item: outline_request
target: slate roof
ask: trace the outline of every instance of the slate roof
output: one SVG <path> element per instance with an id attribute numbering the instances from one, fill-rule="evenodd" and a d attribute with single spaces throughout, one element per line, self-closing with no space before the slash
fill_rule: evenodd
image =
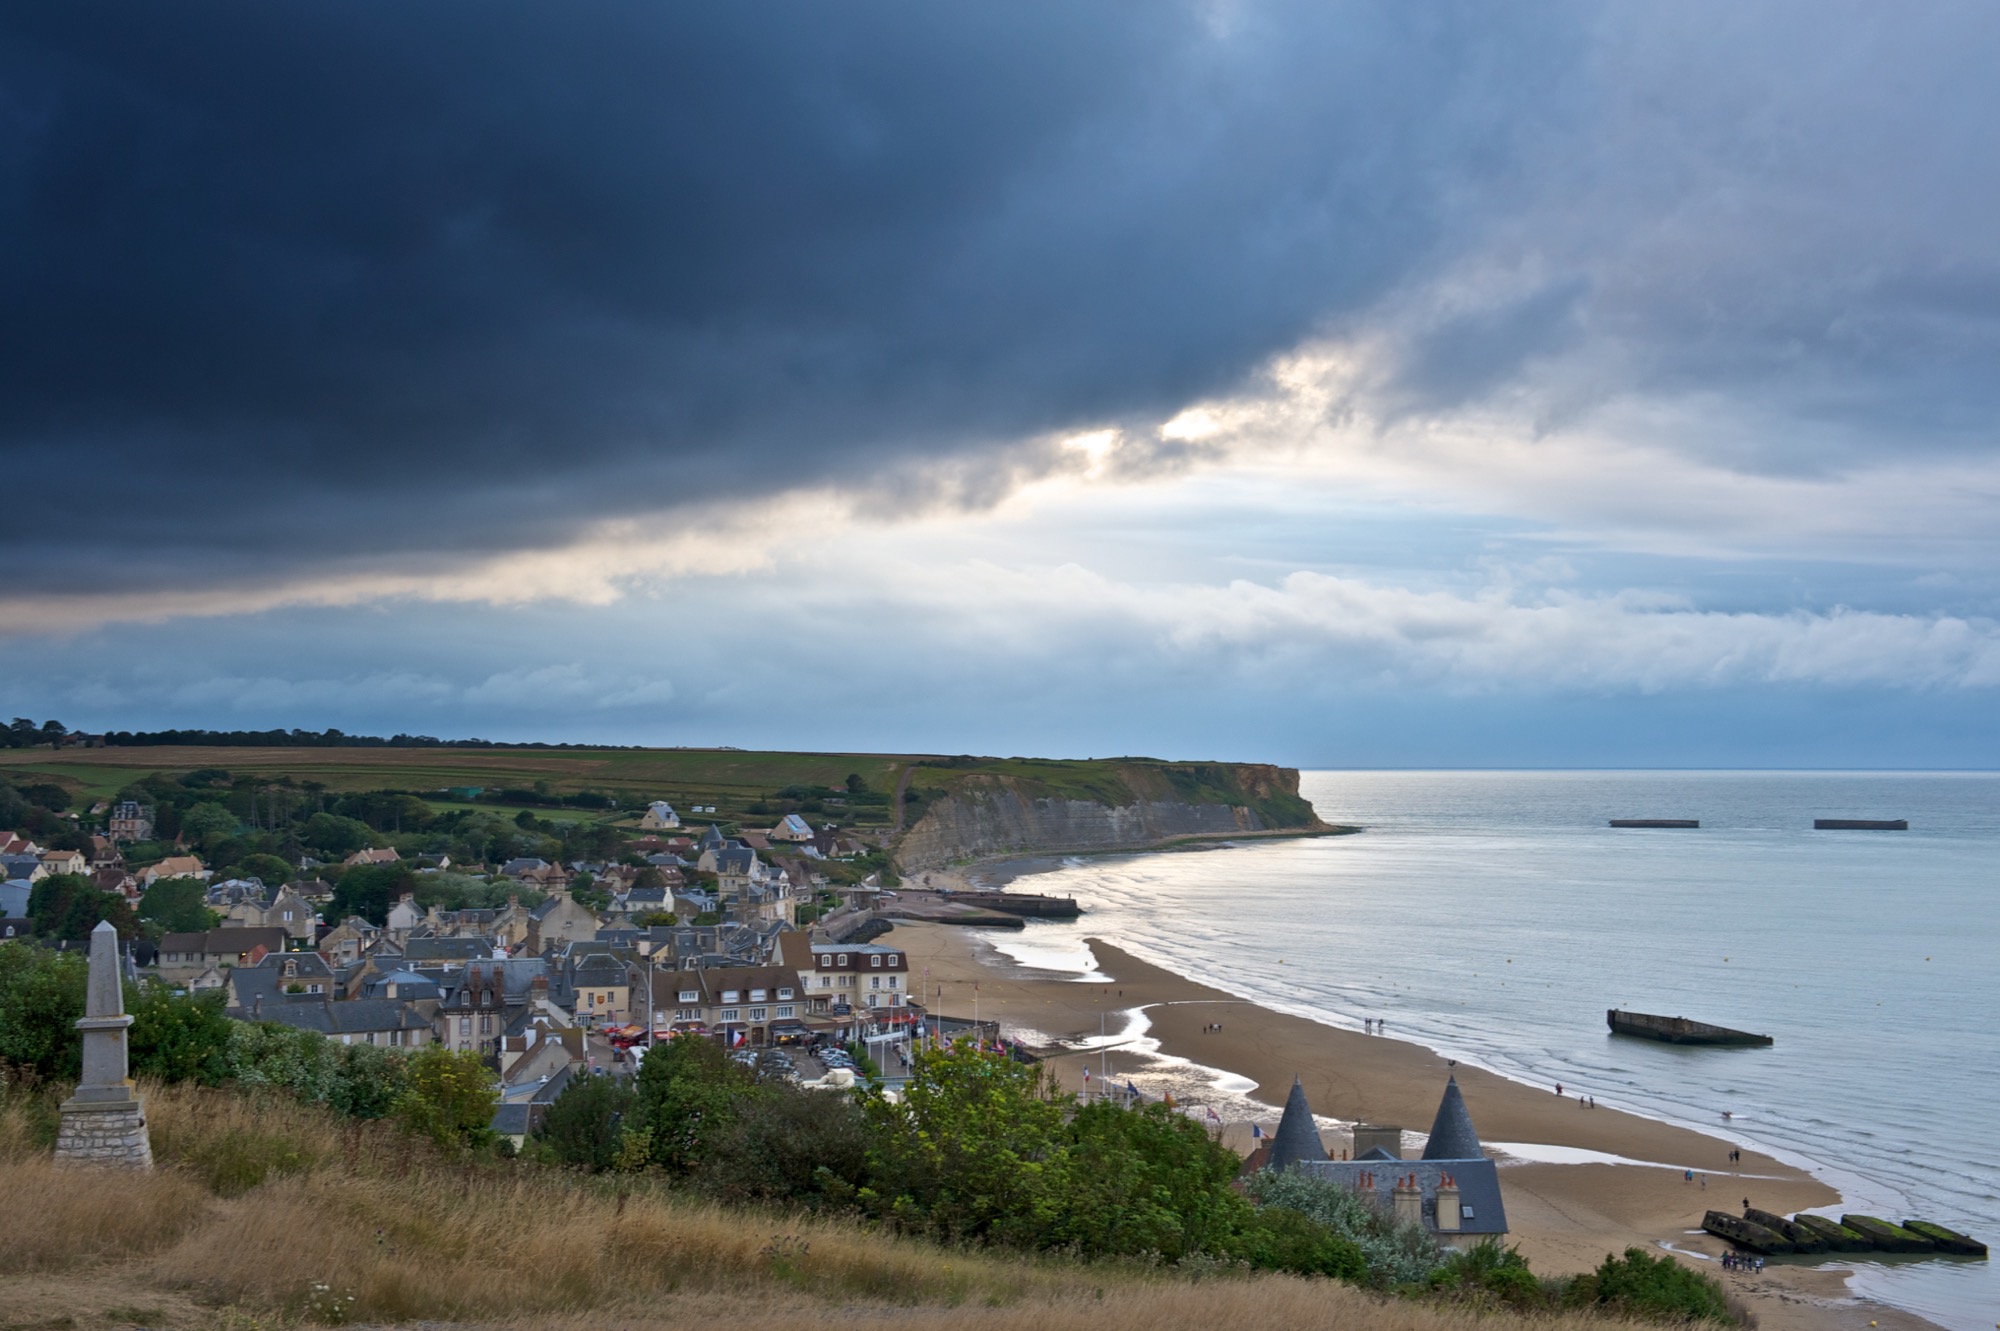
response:
<path id="1" fill-rule="evenodd" d="M 1448 1081 L 1422 1159 L 1428 1160 L 1462 1161 L 1484 1159 L 1484 1154 L 1458 1085 L 1453 1075 Z"/>
<path id="2" fill-rule="evenodd" d="M 1385 1214 L 1393 1213 L 1393 1191 L 1397 1178 L 1415 1176 L 1422 1196 L 1422 1215 L 1427 1228 L 1436 1231 L 1435 1198 L 1438 1185 L 1449 1175 L 1461 1191 L 1461 1234 L 1505 1234 L 1508 1229 L 1496 1166 L 1490 1158 L 1461 1160 L 1376 1161 L 1364 1160 L 1305 1162 L 1296 1167 L 1302 1172 L 1353 1189 L 1361 1187 L 1364 1174 L 1373 1176 L 1373 1203 Z"/>
<path id="3" fill-rule="evenodd" d="M 492 956 L 492 944 L 481 938 L 423 938 L 413 937 L 405 942 L 403 956 L 405 961 L 465 961 L 486 959 Z"/>
<path id="4" fill-rule="evenodd" d="M 1270 1159 L 1272 1169 L 1282 1170 L 1298 1162 L 1324 1161 L 1328 1159 L 1301 1082 L 1296 1076 L 1294 1085 L 1289 1094 L 1272 1145 Z"/>
<path id="5" fill-rule="evenodd" d="M 356 999 L 344 1002 L 316 1003 L 290 1002 L 265 1006 L 258 1018 L 264 1021 L 318 1031 L 329 1036 L 429 1029 L 430 1022 L 399 999 Z"/>
<path id="6" fill-rule="evenodd" d="M 702 851 L 722 849 L 727 843 L 716 825 L 711 824 L 702 835 L 697 847 Z"/>

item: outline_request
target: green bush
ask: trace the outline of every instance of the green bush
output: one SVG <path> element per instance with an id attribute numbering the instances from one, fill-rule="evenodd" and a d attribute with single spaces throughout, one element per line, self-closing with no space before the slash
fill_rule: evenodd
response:
<path id="1" fill-rule="evenodd" d="M 1254 1267 L 1335 1278 L 1358 1283 L 1365 1280 L 1369 1271 L 1359 1245 L 1300 1212 L 1283 1206 L 1255 1209 L 1246 1218 L 1231 1248 L 1238 1257 Z"/>
<path id="2" fill-rule="evenodd" d="M 574 1077 L 547 1110 L 533 1137 L 539 1156 L 554 1163 L 594 1171 L 612 1170 L 619 1163 L 622 1137 L 631 1125 L 638 1100 L 631 1085 L 622 1078 L 585 1075 Z"/>
<path id="3" fill-rule="evenodd" d="M 1491 1238 L 1470 1249 L 1450 1253 L 1426 1282 L 1431 1290 L 1478 1303 L 1497 1303 L 1522 1311 L 1552 1306 L 1562 1286 L 1547 1287 L 1530 1271 L 1525 1257 Z"/>
<path id="4" fill-rule="evenodd" d="M 1608 1255 L 1595 1271 L 1575 1278 L 1570 1285 L 1566 1301 L 1576 1307 L 1593 1305 L 1620 1313 L 1663 1320 L 1735 1322 L 1721 1285 L 1712 1278 L 1692 1270 L 1665 1256 L 1655 1257 L 1638 1247 L 1628 1247 L 1621 1258 Z"/>

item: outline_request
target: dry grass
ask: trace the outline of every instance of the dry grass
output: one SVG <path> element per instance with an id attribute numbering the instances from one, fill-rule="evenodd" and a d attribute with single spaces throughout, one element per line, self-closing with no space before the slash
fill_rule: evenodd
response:
<path id="1" fill-rule="evenodd" d="M 705 1331 L 795 1328 L 804 1320 L 857 1328 L 947 1325 L 1001 1331 L 1170 1331 L 1250 1320 L 1261 1327 L 1439 1331 L 1495 1326 L 1494 1319 L 1381 1299 L 1343 1285 L 1273 1276 L 1231 1276 L 1200 1281 L 1138 1265 L 1084 1265 L 976 1251 L 950 1251 L 841 1222 L 721 1210 L 642 1182 L 587 1181 L 551 1170 L 442 1160 L 386 1127 L 347 1125 L 307 1106 L 185 1088 L 149 1088 L 148 1107 L 160 1169 L 149 1176 L 53 1168 L 19 1099 L 0 1104 L 0 1232 L 10 1235 L 8 1275 L 0 1278 L 0 1326 L 44 1325 L 35 1311 L 60 1303 L 59 1272 L 75 1285 L 67 1325 L 198 1325 L 188 1308 L 207 1308 L 208 1324 L 447 1321 L 460 1325 L 590 1331 L 700 1325 Z M 1611 1324 L 1578 1316 L 1541 1323 L 1577 1331 Z M 151 1320 L 126 1314 L 157 1307 Z"/>

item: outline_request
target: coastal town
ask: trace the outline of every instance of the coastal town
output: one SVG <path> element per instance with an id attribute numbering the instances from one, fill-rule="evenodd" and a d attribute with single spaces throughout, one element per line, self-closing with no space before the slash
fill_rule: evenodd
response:
<path id="1" fill-rule="evenodd" d="M 1660 1235 L 1679 1232 L 1681 1251 L 1714 1259 L 1733 1299 L 1779 1326 L 1790 1302 L 1827 1307 L 1826 1281 L 1813 1271 L 1765 1274 L 1764 1256 L 1874 1250 L 1984 1256 L 1976 1241 L 1940 1226 L 1808 1213 L 1836 1196 L 1801 1171 L 1686 1130 L 1606 1111 L 1580 1086 L 1542 1092 L 1386 1038 L 1379 1018 L 1363 1017 L 1360 1032 L 1268 1010 L 1161 970 L 1088 933 L 1076 900 L 1026 891 L 966 866 L 912 869 L 899 861 L 907 777 L 885 792 L 867 775 L 721 795 L 639 795 L 558 784 L 344 789 L 212 766 L 154 771 L 101 799 L 21 776 L 0 785 L 0 945 L 58 957 L 86 950 L 118 983 L 92 981 L 86 1042 L 124 1022 L 114 990 L 194 1004 L 295 1060 L 321 1048 L 373 1059 L 451 1058 L 477 1082 L 452 1142 L 596 1169 L 684 1170 L 651 1134 L 618 1128 L 653 1074 L 684 1075 L 688 1049 L 712 1050 L 745 1103 L 784 1086 L 811 1142 L 793 1168 L 813 1178 L 844 1170 L 839 1142 L 859 1104 L 935 1098 L 926 1069 L 949 1068 L 958 1049 L 1015 1069 L 1036 1096 L 1067 1096 L 1079 1123 L 1105 1108 L 1161 1115 L 1210 1144 L 1228 1185 L 1266 1209 L 1303 1187 L 1359 1205 L 1346 1221 L 1369 1257 L 1341 1270 L 1373 1282 L 1430 1279 L 1457 1260 L 1585 1270 L 1619 1244 L 1642 1272 Z M 129 1054 L 89 1052 L 84 1084 L 64 1106 L 57 1158 L 152 1165 L 136 1083 L 89 1080 Z M 1110 982 L 1015 965 L 983 939 L 1008 936 L 1032 918 L 1078 931 Z M 1710 1207 L 1708 1171 L 1653 1166 L 1642 1196 L 1631 1192 L 1633 1166 L 1685 1159 L 1758 1194 Z M 1562 1141 L 1574 1161 L 1623 1161 L 1608 1192 L 1586 1164 L 1545 1165 L 1519 1142 Z M 1264 1257 L 1293 1271 L 1333 1258 Z M 234 1077 L 253 1086 L 269 1074 L 245 1062 Z M 92 741 L 56 739 L 48 757 Z M 1430 1255 L 1405 1260 L 1370 1242 Z"/>

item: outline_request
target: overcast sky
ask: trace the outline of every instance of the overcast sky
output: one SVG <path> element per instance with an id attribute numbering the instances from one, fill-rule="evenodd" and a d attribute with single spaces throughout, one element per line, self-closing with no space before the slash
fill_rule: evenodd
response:
<path id="1" fill-rule="evenodd" d="M 2000 732 L 2000 153 L 2000 10 L 1988 4 L 1149 3 L 893 4 L 81 3 L 0 15 L 0 707 L 85 728 L 293 726 L 640 743 L 1262 758 L 1304 765 L 1992 765 Z"/>

